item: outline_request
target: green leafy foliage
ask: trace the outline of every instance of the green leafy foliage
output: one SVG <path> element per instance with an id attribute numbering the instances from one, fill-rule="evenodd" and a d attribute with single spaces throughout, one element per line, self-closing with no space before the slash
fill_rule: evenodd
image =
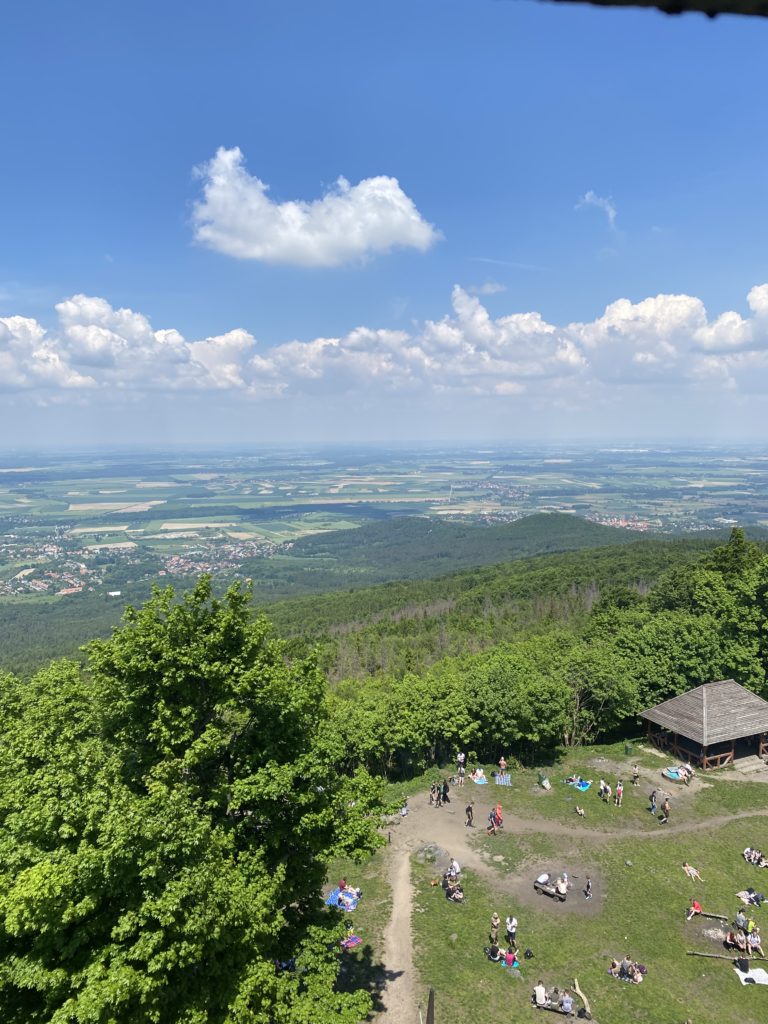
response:
<path id="1" fill-rule="evenodd" d="M 87 674 L 67 662 L 55 663 L 28 683 L 3 677 L 0 773 L 0 990 L 4 1021 L 98 1024 L 153 1022 L 280 1024 L 360 1020 L 370 1005 L 364 992 L 336 992 L 340 924 L 318 899 L 329 859 L 339 854 L 361 855 L 376 846 L 381 787 L 362 770 L 338 772 L 342 743 L 327 721 L 323 678 L 311 660 L 289 664 L 264 620 L 251 621 L 247 593 L 233 587 L 222 601 L 214 598 L 206 578 L 178 603 L 170 590 L 158 592 L 110 638 L 90 646 Z M 292 960 L 295 969 L 278 971 L 274 963 Z"/>

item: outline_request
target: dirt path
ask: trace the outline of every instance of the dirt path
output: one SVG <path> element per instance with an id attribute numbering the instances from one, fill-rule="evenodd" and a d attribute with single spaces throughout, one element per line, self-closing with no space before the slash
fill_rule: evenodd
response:
<path id="1" fill-rule="evenodd" d="M 392 914 L 384 934 L 384 949 L 383 962 L 385 974 L 382 998 L 384 1009 L 378 1018 L 404 1024 L 418 1024 L 418 1007 L 420 996 L 413 964 L 413 944 L 411 922 L 413 891 L 410 875 L 411 846 L 406 836 L 399 834 L 398 839 L 394 844 L 389 856 L 389 877 L 392 893 Z"/>
<path id="2" fill-rule="evenodd" d="M 383 964 L 385 970 L 384 1007 L 376 1019 L 391 1024 L 419 1024 L 418 1007 L 425 1007 L 427 995 L 420 983 L 414 968 L 412 926 L 413 889 L 410 871 L 410 857 L 421 847 L 433 843 L 460 862 L 461 867 L 490 883 L 494 891 L 526 904 L 544 899 L 534 895 L 531 884 L 532 872 L 504 874 L 472 840 L 482 832 L 492 802 L 480 803 L 475 792 L 457 790 L 451 805 L 438 809 L 429 806 L 421 794 L 413 799 L 407 818 L 398 820 L 392 829 L 392 842 L 389 853 L 389 876 L 392 892 L 392 916 L 385 931 Z M 539 833 L 566 837 L 583 842 L 604 842 L 608 837 L 614 839 L 672 835 L 708 831 L 744 818 L 768 816 L 768 809 L 756 809 L 652 829 L 630 828 L 594 829 L 540 817 L 521 818 L 505 813 L 505 832 L 516 834 Z M 556 906 L 556 913 L 600 914 L 602 907 L 600 878 L 592 871 L 591 876 L 595 885 L 596 898 L 588 902 L 578 896 Z M 464 827 L 464 805 L 469 794 L 475 799 L 475 829 Z M 567 868 L 574 878 L 583 877 L 584 867 L 565 852 L 564 862 L 558 869 Z M 438 863 L 436 871 L 444 866 Z"/>

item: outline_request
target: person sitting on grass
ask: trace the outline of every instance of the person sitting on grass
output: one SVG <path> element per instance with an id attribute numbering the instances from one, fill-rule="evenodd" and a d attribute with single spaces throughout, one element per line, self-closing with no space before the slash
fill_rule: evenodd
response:
<path id="1" fill-rule="evenodd" d="M 564 990 L 560 997 L 559 1006 L 561 1010 L 564 1014 L 569 1015 L 573 1013 L 573 1008 L 574 1006 L 573 999 L 570 995 L 567 990 Z"/>
<path id="2" fill-rule="evenodd" d="M 547 1008 L 550 1004 L 549 996 L 541 978 L 538 983 L 534 988 L 532 1002 L 538 1008 Z"/>
<path id="3" fill-rule="evenodd" d="M 746 931 L 748 920 L 744 912 L 745 908 L 741 907 L 737 913 L 734 923 L 735 928 L 739 930 Z"/>
<path id="4" fill-rule="evenodd" d="M 614 958 L 612 958 L 608 973 L 615 977 L 618 977 L 620 973 L 621 965 L 619 961 Z"/>
<path id="5" fill-rule="evenodd" d="M 494 962 L 498 963 L 502 958 L 501 950 L 497 943 L 493 942 L 487 949 L 486 952 L 488 959 Z"/>
<path id="6" fill-rule="evenodd" d="M 742 953 L 747 952 L 747 942 L 745 934 L 742 930 L 734 931 L 730 929 L 725 936 L 724 944 L 727 949 L 735 949 Z"/>
<path id="7" fill-rule="evenodd" d="M 580 805 L 576 805 L 575 810 L 575 811 L 579 817 L 584 818 L 585 816 L 585 810 L 584 808 L 579 806 Z"/>
<path id="8" fill-rule="evenodd" d="M 756 927 L 749 935 L 747 938 L 747 944 L 750 956 L 758 955 L 761 957 L 765 957 L 762 948 L 759 928 Z"/>
<path id="9" fill-rule="evenodd" d="M 643 981 L 643 974 L 638 965 L 637 964 L 633 964 L 630 969 L 627 976 L 630 983 L 638 984 Z"/>
<path id="10" fill-rule="evenodd" d="M 702 914 L 702 908 L 700 903 L 696 899 L 692 899 L 690 908 L 688 909 L 686 921 L 690 921 L 695 916 Z"/>
<path id="11" fill-rule="evenodd" d="M 519 967 L 519 962 L 517 959 L 517 953 L 511 944 L 504 955 L 505 963 L 507 967 Z"/>
<path id="12" fill-rule="evenodd" d="M 458 903 L 462 902 L 464 898 L 463 888 L 458 883 L 454 884 L 448 883 L 445 890 L 447 898 L 452 901 Z"/>

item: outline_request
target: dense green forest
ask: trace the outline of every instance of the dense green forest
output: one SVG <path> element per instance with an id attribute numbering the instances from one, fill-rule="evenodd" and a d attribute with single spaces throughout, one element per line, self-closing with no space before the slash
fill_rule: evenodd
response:
<path id="1" fill-rule="evenodd" d="M 425 670 L 340 681 L 332 693 L 339 732 L 345 736 L 346 765 L 361 764 L 397 777 L 449 759 L 456 749 L 468 748 L 483 760 L 494 762 L 502 751 L 526 760 L 565 747 L 608 737 L 623 729 L 633 732 L 638 711 L 706 681 L 730 677 L 767 697 L 766 672 L 768 665 L 768 555 L 736 529 L 727 543 L 695 559 L 686 558 L 666 569 L 647 592 L 615 579 L 604 589 L 588 614 L 563 622 L 538 622 L 538 629 L 512 641 L 489 646 L 485 651 L 444 658 Z"/>
<path id="2" fill-rule="evenodd" d="M 85 664 L 57 660 L 29 679 L 0 674 L 0 1005 L 9 1024 L 57 1021 L 254 1024 L 356 1024 L 371 1006 L 367 992 L 337 990 L 342 923 L 318 899 L 333 856 L 364 856 L 380 841 L 383 783 L 450 760 L 459 748 L 488 763 L 503 753 L 524 762 L 635 729 L 637 711 L 707 680 L 730 677 L 765 695 L 768 663 L 768 554 L 735 529 L 727 543 L 641 541 L 619 547 L 542 556 L 429 581 L 411 582 L 275 605 L 275 619 L 294 640 L 280 641 L 265 617 L 253 615 L 252 594 L 238 584 L 218 598 L 208 577 L 183 596 L 159 590 L 141 609 L 130 609 L 112 637 L 89 644 Z M 341 640 L 375 657 L 372 672 L 360 660 L 346 676 L 340 670 Z M 380 656 L 389 629 L 399 640 L 393 671 Z M 340 678 L 330 687 L 318 663 L 330 657 Z M 409 648 L 414 652 L 411 668 L 401 663 Z"/>
<path id="3" fill-rule="evenodd" d="M 590 549 L 606 545 L 631 544 L 637 536 L 564 514 L 534 515 L 513 523 L 490 526 L 480 524 L 448 523 L 416 517 L 391 519 L 368 526 L 305 538 L 282 557 L 247 559 L 240 572 L 252 580 L 256 605 L 266 607 L 277 601 L 302 595 L 357 589 L 392 580 L 423 579 L 457 571 L 461 568 L 524 558 L 545 552 Z M 0 667 L 27 674 L 58 656 L 76 656 L 80 647 L 95 637 L 106 637 L 119 621 L 126 603 L 138 604 L 149 597 L 159 566 L 151 560 L 137 563 L 115 563 L 106 574 L 103 589 L 62 598 L 34 596 L 0 600 Z M 334 608 L 334 601 L 322 597 L 316 606 Z M 106 597 L 107 590 L 121 590 L 120 600 Z M 290 632 L 306 632 L 302 626 Z"/>

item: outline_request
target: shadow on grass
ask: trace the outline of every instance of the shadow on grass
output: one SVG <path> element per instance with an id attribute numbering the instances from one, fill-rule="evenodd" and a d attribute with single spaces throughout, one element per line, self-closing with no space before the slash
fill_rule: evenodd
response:
<path id="1" fill-rule="evenodd" d="M 342 963 L 337 986 L 340 991 L 345 992 L 364 990 L 371 996 L 373 1003 L 372 1012 L 379 1012 L 384 1009 L 383 994 L 390 983 L 401 976 L 404 972 L 387 970 L 375 957 L 372 946 L 368 944 L 355 951 L 355 955 L 347 955 Z"/>

